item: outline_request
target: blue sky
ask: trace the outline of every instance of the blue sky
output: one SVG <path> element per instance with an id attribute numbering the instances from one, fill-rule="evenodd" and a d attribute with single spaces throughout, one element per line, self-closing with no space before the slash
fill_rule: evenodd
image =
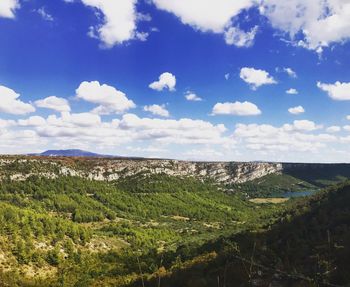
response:
<path id="1" fill-rule="evenodd" d="M 201 160 L 259 160 L 282 161 L 333 162 L 350 162 L 349 144 L 350 140 L 350 3 L 338 0 L 282 1 L 274 0 L 180 0 L 176 1 L 156 0 L 73 0 L 5 0 L 0 2 L 0 153 L 27 153 L 49 149 L 80 148 L 102 153 Z"/>

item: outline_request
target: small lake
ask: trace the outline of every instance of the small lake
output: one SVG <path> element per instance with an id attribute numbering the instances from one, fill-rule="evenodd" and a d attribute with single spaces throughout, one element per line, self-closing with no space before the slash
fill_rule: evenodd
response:
<path id="1" fill-rule="evenodd" d="M 303 197 L 310 196 L 318 192 L 317 190 L 314 190 L 310 191 L 306 191 L 292 192 L 288 192 L 278 195 L 281 197 L 286 198 L 290 198 Z"/>

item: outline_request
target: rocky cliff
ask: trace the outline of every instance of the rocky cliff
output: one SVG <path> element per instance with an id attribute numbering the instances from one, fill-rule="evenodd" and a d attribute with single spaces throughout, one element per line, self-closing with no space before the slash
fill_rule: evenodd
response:
<path id="1" fill-rule="evenodd" d="M 171 160 L 151 159 L 111 159 L 79 158 L 21 157 L 0 157 L 0 178 L 10 178 L 14 180 L 23 180 L 33 175 L 53 178 L 62 175 L 71 176 L 75 176 L 97 180 L 101 180 L 112 181 L 121 178 L 138 174 L 158 174 L 162 173 L 172 176 L 189 176 L 197 178 L 201 180 L 210 179 L 218 183 L 241 183 L 262 177 L 268 174 L 282 172 L 282 164 L 278 163 L 253 162 L 249 163 L 231 162 L 198 162 Z"/>

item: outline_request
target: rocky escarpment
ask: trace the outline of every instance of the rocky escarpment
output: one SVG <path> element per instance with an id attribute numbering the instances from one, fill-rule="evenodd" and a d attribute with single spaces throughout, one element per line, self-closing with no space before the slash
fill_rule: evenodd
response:
<path id="1" fill-rule="evenodd" d="M 280 172 L 282 169 L 282 165 L 278 163 L 253 162 L 249 163 L 229 162 L 196 162 L 172 160 L 148 159 L 101 159 L 63 158 L 31 157 L 4 157 L 0 159 L 0 178 L 6 177 L 15 180 L 23 180 L 33 175 L 52 178 L 62 175 L 69 176 L 76 176 L 95 180 L 106 181 L 111 181 L 137 174 L 164 174 L 172 176 L 190 176 L 201 180 L 210 179 L 218 183 L 241 183 L 262 177 L 268 174 Z"/>

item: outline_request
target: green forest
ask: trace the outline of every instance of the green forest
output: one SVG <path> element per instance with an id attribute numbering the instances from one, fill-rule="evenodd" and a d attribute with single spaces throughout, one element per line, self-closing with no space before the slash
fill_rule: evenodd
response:
<path id="1" fill-rule="evenodd" d="M 247 183 L 225 186 L 209 181 L 201 181 L 192 177 L 179 177 L 162 174 L 142 173 L 109 182 L 97 181 L 70 176 L 60 176 L 53 178 L 30 176 L 23 180 L 2 179 L 0 189 L 0 286 L 146 286 L 267 286 L 274 282 L 280 286 L 347 286 L 350 282 L 348 271 L 350 267 L 349 241 L 350 205 L 350 184 L 342 178 L 322 184 L 309 178 L 301 179 L 289 174 L 267 176 Z M 314 196 L 299 198 L 293 198 L 279 204 L 257 204 L 250 201 L 252 197 L 270 197 L 277 191 L 301 191 L 309 189 L 317 191 Z"/>

